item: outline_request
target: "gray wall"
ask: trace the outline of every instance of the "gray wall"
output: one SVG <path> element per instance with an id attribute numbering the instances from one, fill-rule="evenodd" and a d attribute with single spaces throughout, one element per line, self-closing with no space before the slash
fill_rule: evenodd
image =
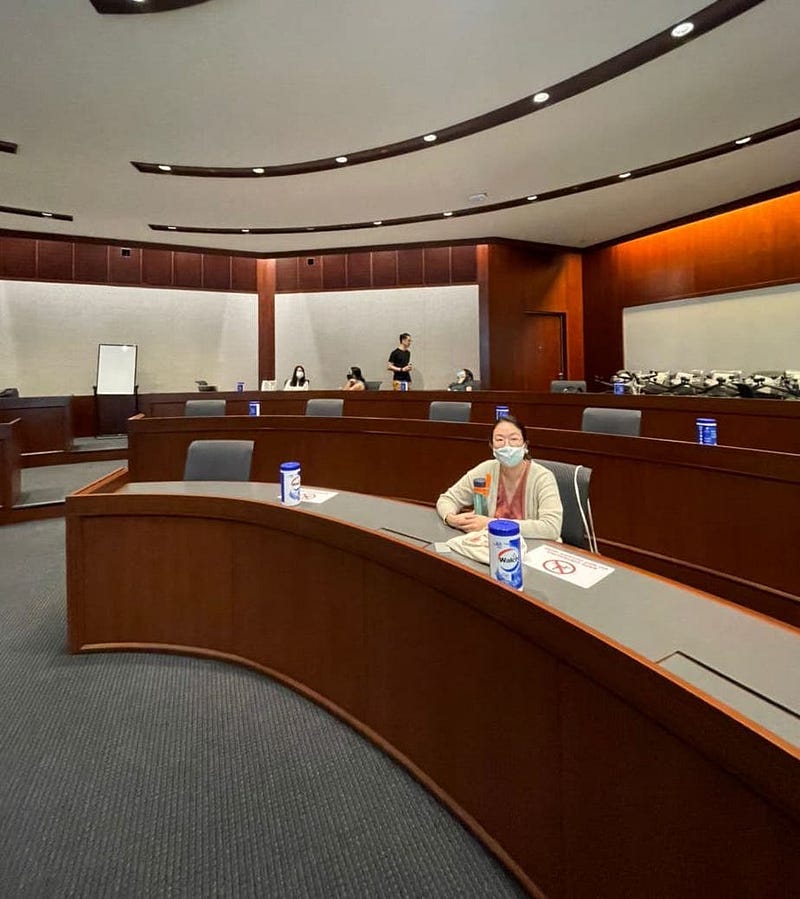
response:
<path id="1" fill-rule="evenodd" d="M 141 393 L 195 390 L 195 379 L 202 378 L 224 390 L 234 390 L 237 380 L 245 380 L 248 389 L 257 389 L 257 298 L 253 294 L 0 280 L 0 387 L 17 386 L 23 395 L 91 394 L 96 375 L 98 344 L 138 344 L 138 385 Z M 412 356 L 414 388 L 445 388 L 460 367 L 469 367 L 479 378 L 478 286 L 459 286 L 286 295 L 276 296 L 276 358 L 279 387 L 297 362 L 304 363 L 316 389 L 340 388 L 349 364 L 360 365 L 369 380 L 381 380 L 390 387 L 386 361 L 400 331 L 409 331 L 414 338 Z"/>
<path id="2" fill-rule="evenodd" d="M 625 367 L 632 370 L 650 369 L 707 370 L 742 370 L 747 373 L 761 369 L 800 370 L 800 283 L 778 287 L 719 295 L 691 300 L 674 301 L 625 309 L 623 316 Z"/>
<path id="3" fill-rule="evenodd" d="M 470 368 L 479 379 L 478 285 L 455 286 L 332 292 L 304 294 L 280 294 L 276 296 L 276 376 L 279 387 L 290 376 L 296 364 L 303 364 L 314 389 L 334 389 L 342 387 L 349 365 L 360 365 L 367 380 L 382 380 L 385 388 L 390 387 L 391 373 L 386 371 L 387 359 L 401 331 L 412 334 L 412 382 L 415 389 L 442 389 L 455 379 L 456 371 L 462 367 Z"/>

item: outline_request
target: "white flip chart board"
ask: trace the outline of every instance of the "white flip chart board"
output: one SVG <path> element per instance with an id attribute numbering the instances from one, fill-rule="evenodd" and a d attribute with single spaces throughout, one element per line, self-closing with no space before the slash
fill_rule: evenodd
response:
<path id="1" fill-rule="evenodd" d="M 96 386 L 96 395 L 131 395 L 135 393 L 138 345 L 99 344 L 98 351 Z"/>

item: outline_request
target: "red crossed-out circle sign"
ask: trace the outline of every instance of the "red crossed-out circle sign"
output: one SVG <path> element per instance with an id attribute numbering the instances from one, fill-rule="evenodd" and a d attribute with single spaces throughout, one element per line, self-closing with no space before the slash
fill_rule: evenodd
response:
<path id="1" fill-rule="evenodd" d="M 576 570 L 576 566 L 569 561 L 556 559 L 548 559 L 543 562 L 544 569 L 551 573 L 558 575 L 568 575 L 574 573 Z"/>

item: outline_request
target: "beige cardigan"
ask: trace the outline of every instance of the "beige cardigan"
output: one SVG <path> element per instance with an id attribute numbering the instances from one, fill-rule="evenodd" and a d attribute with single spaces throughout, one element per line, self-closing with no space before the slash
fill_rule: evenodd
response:
<path id="1" fill-rule="evenodd" d="M 555 476 L 547 469 L 531 460 L 525 489 L 524 506 L 525 518 L 519 521 L 522 537 L 556 540 L 560 539 L 563 511 Z M 501 464 L 495 460 L 486 460 L 468 471 L 465 475 L 438 498 L 436 508 L 440 517 L 445 521 L 447 514 L 454 514 L 473 507 L 473 479 L 491 477 L 488 499 L 488 515 L 493 518 L 496 506 Z"/>

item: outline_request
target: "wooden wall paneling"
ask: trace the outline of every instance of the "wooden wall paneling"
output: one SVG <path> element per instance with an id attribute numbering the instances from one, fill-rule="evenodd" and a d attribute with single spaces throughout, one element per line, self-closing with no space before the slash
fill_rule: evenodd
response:
<path id="1" fill-rule="evenodd" d="M 16 419 L 9 422 L 0 423 L 0 506 L 4 512 L 8 512 L 19 500 L 21 488 L 21 453 L 19 440 L 20 422 Z"/>
<path id="2" fill-rule="evenodd" d="M 173 251 L 144 248 L 142 252 L 142 284 L 169 287 L 173 285 Z"/>
<path id="3" fill-rule="evenodd" d="M 398 269 L 398 286 L 415 286 L 424 284 L 424 271 L 423 250 L 420 248 L 414 248 L 406 249 L 400 248 L 397 251 Z"/>
<path id="4" fill-rule="evenodd" d="M 259 381 L 275 379 L 275 301 L 277 270 L 276 260 L 272 259 L 258 259 L 257 264 L 258 320 L 258 373 Z"/>
<path id="5" fill-rule="evenodd" d="M 424 285 L 442 285 L 451 283 L 450 247 L 426 247 L 423 252 L 424 274 Z"/>
<path id="6" fill-rule="evenodd" d="M 298 274 L 298 267 L 299 259 L 296 257 L 283 257 L 275 260 L 276 266 L 276 292 L 297 292 L 299 287 Z"/>
<path id="7" fill-rule="evenodd" d="M 534 383 L 540 388 L 552 370 L 546 356 L 532 356 L 527 343 L 529 335 L 526 314 L 533 312 L 558 312 L 566 315 L 567 357 L 567 377 L 581 377 L 583 373 L 583 344 L 582 291 L 580 279 L 580 257 L 571 253 L 546 253 L 491 243 L 485 250 L 479 250 L 479 299 L 481 334 L 481 375 L 485 385 L 493 389 L 512 390 L 527 382 Z"/>
<path id="8" fill-rule="evenodd" d="M 374 287 L 397 287 L 398 280 L 397 252 L 393 250 L 386 251 L 374 251 L 372 254 L 372 275 Z"/>
<path id="9" fill-rule="evenodd" d="M 622 340 L 622 309 L 632 306 L 800 282 L 800 230 L 796 227 L 800 214 L 800 192 L 789 195 L 646 236 L 588 252 L 584 256 L 585 331 L 590 337 L 586 349 L 587 375 L 590 381 L 598 377 L 606 378 L 624 364 Z"/>
<path id="10" fill-rule="evenodd" d="M 354 252 L 348 254 L 347 272 L 348 276 L 348 287 L 351 288 L 357 287 L 368 288 L 372 286 L 372 254 L 368 252 Z"/>
<path id="11" fill-rule="evenodd" d="M 320 256 L 304 256 L 298 258 L 298 288 L 300 292 L 307 291 L 314 291 L 322 289 L 323 283 L 323 276 L 322 265 Z"/>
<path id="12" fill-rule="evenodd" d="M 256 266 L 257 260 L 253 257 L 244 257 L 234 256 L 232 259 L 232 272 L 231 285 L 233 290 L 254 293 L 257 291 Z"/>
<path id="13" fill-rule="evenodd" d="M 111 283 L 134 284 L 141 284 L 142 280 L 142 249 L 135 247 L 125 248 L 112 245 L 109 249 L 109 278 Z M 125 255 L 126 251 L 130 255 Z"/>
<path id="14" fill-rule="evenodd" d="M 231 257 L 217 254 L 202 254 L 202 288 L 227 291 L 231 289 L 232 276 L 231 271 Z"/>
<path id="15" fill-rule="evenodd" d="M 36 278 L 36 241 L 32 239 L 4 237 L 0 241 L 0 276 L 15 278 Z"/>
<path id="16" fill-rule="evenodd" d="M 109 246 L 102 244 L 94 244 L 75 242 L 75 278 L 76 282 L 97 283 L 107 283 L 109 279 L 108 268 L 108 260 Z"/>
<path id="17" fill-rule="evenodd" d="M 347 254 L 329 254 L 321 257 L 322 267 L 322 286 L 324 290 L 344 290 L 347 286 Z"/>
<path id="18" fill-rule="evenodd" d="M 43 280 L 68 282 L 74 279 L 74 243 L 65 241 L 37 240 L 37 277 Z"/>
<path id="19" fill-rule="evenodd" d="M 453 283 L 474 283 L 477 279 L 477 268 L 476 247 L 473 245 L 456 245 L 451 248 L 451 274 Z"/>
<path id="20" fill-rule="evenodd" d="M 198 253 L 186 252 L 175 252 L 173 261 L 174 271 L 174 284 L 178 287 L 191 287 L 198 288 L 202 287 L 202 255 Z"/>

